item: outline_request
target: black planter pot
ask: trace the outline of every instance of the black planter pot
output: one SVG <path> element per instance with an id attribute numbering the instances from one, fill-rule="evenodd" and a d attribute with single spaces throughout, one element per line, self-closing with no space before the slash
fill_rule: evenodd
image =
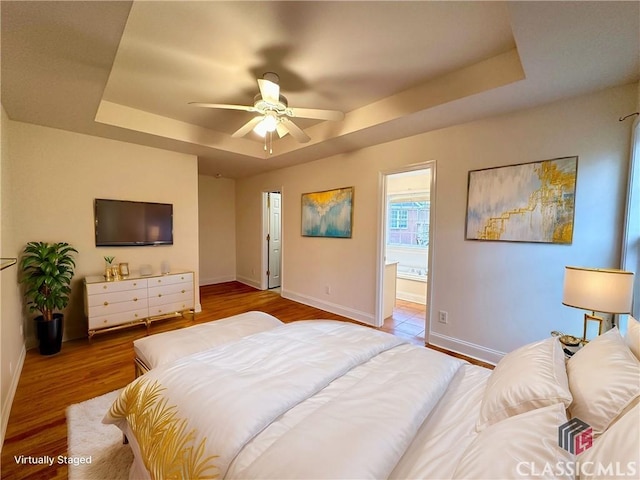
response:
<path id="1" fill-rule="evenodd" d="M 64 318 L 62 313 L 54 313 L 52 321 L 45 321 L 43 316 L 39 316 L 35 318 L 37 337 L 39 341 L 39 350 L 41 355 L 52 355 L 58 353 L 61 349 L 63 334 L 63 320 Z"/>

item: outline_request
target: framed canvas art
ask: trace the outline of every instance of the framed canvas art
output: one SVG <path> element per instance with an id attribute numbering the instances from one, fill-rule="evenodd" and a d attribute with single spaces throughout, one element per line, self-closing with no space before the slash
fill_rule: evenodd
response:
<path id="1" fill-rule="evenodd" d="M 346 238 L 351 238 L 352 234 L 354 187 L 346 187 L 332 190 L 302 194 L 302 232 L 302 236 L 315 237 Z"/>
<path id="2" fill-rule="evenodd" d="M 568 244 L 572 243 L 578 158 L 574 156 L 508 166 L 470 171 L 468 178 L 468 189 L 465 239 L 470 240 L 482 240 Z"/>

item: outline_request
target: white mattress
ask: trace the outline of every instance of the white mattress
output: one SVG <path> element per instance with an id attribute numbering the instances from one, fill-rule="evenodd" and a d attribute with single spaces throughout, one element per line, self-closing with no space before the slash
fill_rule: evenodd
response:
<path id="1" fill-rule="evenodd" d="M 136 356 L 150 369 L 169 363 L 180 358 L 212 348 L 257 333 L 283 325 L 281 321 L 275 317 L 266 313 L 257 311 L 252 311 L 178 330 L 165 332 L 134 340 L 134 349 Z"/>

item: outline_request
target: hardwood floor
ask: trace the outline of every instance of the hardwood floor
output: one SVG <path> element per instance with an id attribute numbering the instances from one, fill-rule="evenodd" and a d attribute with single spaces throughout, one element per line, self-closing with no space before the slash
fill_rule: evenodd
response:
<path id="1" fill-rule="evenodd" d="M 18 464 L 13 457 L 22 455 L 35 457 L 67 455 L 67 432 L 65 412 L 66 407 L 125 386 L 134 379 L 133 353 L 133 341 L 146 335 L 145 327 L 134 327 L 130 329 L 94 336 L 92 342 L 82 339 L 65 342 L 60 353 L 53 356 L 41 356 L 36 349 L 28 351 L 11 411 L 1 457 L 1 478 L 6 479 L 67 479 L 67 467 L 54 462 L 54 466 L 42 465 Z M 352 321 L 346 318 L 282 298 L 278 293 L 270 291 L 259 291 L 237 282 L 201 287 L 202 312 L 196 315 L 195 323 L 205 322 L 252 310 L 260 310 L 271 314 L 285 322 L 319 318 Z M 150 328 L 151 334 L 192 325 L 191 319 L 179 318 L 155 322 Z M 394 325 L 384 325 L 383 329 L 407 338 L 414 343 L 424 344 L 419 332 L 394 331 Z M 404 323 L 398 320 L 398 328 Z"/>

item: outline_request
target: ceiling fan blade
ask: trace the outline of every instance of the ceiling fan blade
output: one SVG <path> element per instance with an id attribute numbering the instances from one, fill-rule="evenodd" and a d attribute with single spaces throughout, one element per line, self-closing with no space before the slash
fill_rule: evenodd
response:
<path id="1" fill-rule="evenodd" d="M 246 111 L 253 112 L 258 112 L 258 110 L 253 106 L 236 105 L 228 104 L 203 103 L 203 102 L 189 102 L 189 105 L 198 106 L 196 107 L 214 108 L 225 109 Z"/>
<path id="2" fill-rule="evenodd" d="M 344 113 L 339 111 L 331 110 L 314 109 L 306 108 L 287 108 L 287 115 L 293 117 L 325 120 L 338 121 L 344 119 Z"/>
<path id="3" fill-rule="evenodd" d="M 259 122 L 263 120 L 264 116 L 256 116 L 243 125 L 242 127 L 232 134 L 232 137 L 241 137 L 249 133 Z"/>
<path id="4" fill-rule="evenodd" d="M 301 143 L 307 143 L 311 138 L 294 123 L 290 120 L 286 118 L 281 118 L 281 123 L 283 124 L 294 139 Z"/>
<path id="5" fill-rule="evenodd" d="M 288 134 L 289 132 L 288 128 L 280 121 L 277 125 L 276 128 L 277 133 L 279 137 L 280 138 L 281 138 Z"/>
<path id="6" fill-rule="evenodd" d="M 273 104 L 278 104 L 280 96 L 280 88 L 278 84 L 266 79 L 257 79 L 261 95 L 263 100 L 268 103 Z"/>

